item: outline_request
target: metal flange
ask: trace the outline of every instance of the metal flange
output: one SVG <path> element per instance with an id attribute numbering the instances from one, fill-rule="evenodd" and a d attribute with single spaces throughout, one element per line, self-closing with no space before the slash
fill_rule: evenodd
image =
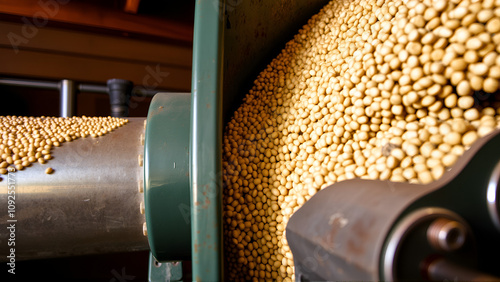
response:
<path id="1" fill-rule="evenodd" d="M 191 256 L 191 225 L 190 206 L 191 198 L 189 174 L 189 150 L 191 93 L 157 93 L 151 102 L 148 114 L 144 145 L 144 193 L 147 234 L 151 251 L 156 259 L 161 262 L 170 261 L 189 260 Z"/>

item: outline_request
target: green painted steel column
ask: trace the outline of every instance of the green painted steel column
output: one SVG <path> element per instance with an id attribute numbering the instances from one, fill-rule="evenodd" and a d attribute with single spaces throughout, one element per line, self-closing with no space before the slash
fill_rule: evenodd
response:
<path id="1" fill-rule="evenodd" d="M 190 173 L 192 194 L 191 202 L 192 250 L 192 262 L 193 280 L 200 281 L 222 281 L 222 209 L 221 205 L 222 173 L 221 159 L 222 129 L 222 100 L 221 85 L 223 34 L 222 20 L 224 1 L 219 2 L 214 0 L 200 0 L 196 2 L 193 47 L 193 58 L 191 123 L 191 169 Z"/>
<path id="2" fill-rule="evenodd" d="M 144 191 L 147 234 L 151 252 L 158 261 L 163 262 L 168 261 L 189 260 L 191 256 L 190 194 L 189 173 L 189 146 L 191 93 L 157 93 L 150 104 L 147 120 L 144 145 Z"/>

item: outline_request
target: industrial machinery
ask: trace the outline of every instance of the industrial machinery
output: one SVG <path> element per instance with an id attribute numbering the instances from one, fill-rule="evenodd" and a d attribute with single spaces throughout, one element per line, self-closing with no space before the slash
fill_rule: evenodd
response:
<path id="1" fill-rule="evenodd" d="M 499 152 L 500 130 L 480 140 L 439 180 L 427 185 L 423 185 L 382 181 L 352 180 L 337 183 L 320 191 L 293 215 L 287 227 L 287 237 L 294 256 L 298 279 L 319 280 L 408 281 L 416 278 L 434 281 L 499 281 L 498 259 L 492 255 L 500 249 L 498 241 L 500 212 L 498 183 L 499 179 Z"/>
<path id="2" fill-rule="evenodd" d="M 228 1 L 224 3 L 201 1 L 197 3 L 193 57 L 192 93 L 160 93 L 153 98 L 147 118 L 130 118 L 130 123 L 101 138 L 76 140 L 55 150 L 51 164 L 57 172 L 47 176 L 39 165 L 17 172 L 0 183 L 0 202 L 7 202 L 7 186 L 16 185 L 15 217 L 9 219 L 6 213 L 0 215 L 0 246 L 1 260 L 9 262 L 10 250 L 7 246 L 9 225 L 16 224 L 15 260 L 150 249 L 150 281 L 198 280 L 217 281 L 223 278 L 221 184 L 221 145 L 223 125 L 240 101 L 250 78 L 259 70 L 311 15 L 327 1 L 316 0 L 290 4 L 286 1 L 269 1 L 257 4 L 249 1 Z M 441 180 L 426 185 L 360 180 L 343 181 L 320 191 L 293 215 L 287 227 L 287 236 L 294 258 L 297 281 L 322 280 L 411 280 L 416 277 L 426 277 L 430 280 L 497 280 L 500 275 L 496 255 L 500 250 L 498 240 L 500 225 L 498 181 L 500 177 L 500 135 L 497 131 L 477 142 Z M 182 261 L 191 261 L 192 273 L 183 272 Z"/>

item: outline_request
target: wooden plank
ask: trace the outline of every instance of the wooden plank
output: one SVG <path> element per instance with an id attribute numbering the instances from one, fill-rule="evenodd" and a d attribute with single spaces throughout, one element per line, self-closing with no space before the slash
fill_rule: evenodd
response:
<path id="1" fill-rule="evenodd" d="M 0 36 L 0 44 L 5 48 L 11 48 L 12 55 L 25 50 L 36 50 L 40 52 L 64 53 L 70 55 L 94 57 L 105 57 L 108 59 L 125 60 L 129 61 L 142 62 L 147 64 L 156 63 L 191 69 L 192 55 L 192 47 L 181 46 L 165 43 L 158 43 L 118 37 L 107 36 L 91 33 L 66 30 L 46 27 L 38 28 L 34 35 L 29 34 L 23 29 L 23 25 L 19 24 L 4 22 L 0 22 L 0 33 L 7 36 Z"/>
<path id="2" fill-rule="evenodd" d="M 12 50 L 9 48 L 0 47 L 0 75 L 13 76 L 18 77 L 18 76 L 58 80 L 66 78 L 82 82 L 99 83 L 105 84 L 109 78 L 118 78 L 127 79 L 133 81 L 135 85 L 142 85 L 149 90 L 162 89 L 174 91 L 190 91 L 191 85 L 191 70 L 183 68 L 168 66 L 163 65 L 159 63 L 155 64 L 148 64 L 123 61 L 111 60 L 104 58 L 81 57 L 63 54 L 58 54 L 24 50 L 12 56 Z"/>
<path id="3" fill-rule="evenodd" d="M 136 14 L 137 14 L 140 2 L 140 0 L 127 0 L 124 7 L 124 11 L 129 13 Z"/>
<path id="4" fill-rule="evenodd" d="M 53 21 L 91 27 L 115 30 L 126 33 L 144 34 L 163 38 L 179 42 L 191 43 L 193 35 L 193 28 L 192 24 L 181 23 L 177 21 L 161 18 L 156 18 L 124 13 L 120 10 L 111 9 L 107 7 L 94 5 L 81 1 L 65 1 L 48 0 L 44 1 L 34 0 L 0 0 L 0 13 L 20 16 L 25 18 L 28 23 L 35 26 L 40 27 L 47 25 L 48 21 Z"/>

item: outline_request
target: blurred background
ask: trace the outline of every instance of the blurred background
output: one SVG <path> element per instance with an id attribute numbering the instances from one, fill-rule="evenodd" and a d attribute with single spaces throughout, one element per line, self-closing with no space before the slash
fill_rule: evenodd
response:
<path id="1" fill-rule="evenodd" d="M 0 79 L 18 79 L 37 80 L 58 82 L 63 79 L 68 79 L 80 84 L 100 85 L 105 86 L 107 80 L 114 78 L 131 80 L 136 88 L 150 91 L 189 91 L 191 83 L 192 42 L 194 14 L 194 1 L 115 0 L 109 1 L 87 0 L 0 0 Z M 2 99 L 0 106 L 0 115 L 59 116 L 59 91 L 4 85 L 0 84 L 0 91 Z M 76 115 L 103 116 L 110 115 L 109 97 L 104 93 L 93 93 L 81 91 L 77 95 L 77 104 Z M 151 97 L 133 96 L 130 103 L 130 116 L 146 116 Z"/>
<path id="2" fill-rule="evenodd" d="M 77 83 L 105 87 L 108 79 L 117 78 L 132 81 L 137 92 L 173 91 L 180 92 L 189 92 L 191 87 L 191 73 L 194 1 L 115 0 L 109 1 L 87 0 L 0 0 L 0 80 L 6 81 L 15 80 L 42 81 L 58 83 L 65 78 Z M 33 261 L 16 262 L 16 281 L 32 281 L 47 278 L 51 281 L 147 281 L 148 251 L 142 252 L 114 254 Z M 55 89 L 44 89 L 0 84 L 0 116 L 11 115 L 38 116 L 59 116 L 59 91 Z M 107 94 L 78 91 L 76 97 L 76 116 L 110 116 L 110 102 Z M 131 97 L 129 108 L 131 117 L 146 117 L 151 98 L 138 94 Z M 0 281 L 6 281 L 2 277 L 7 272 L 2 270 Z"/>

